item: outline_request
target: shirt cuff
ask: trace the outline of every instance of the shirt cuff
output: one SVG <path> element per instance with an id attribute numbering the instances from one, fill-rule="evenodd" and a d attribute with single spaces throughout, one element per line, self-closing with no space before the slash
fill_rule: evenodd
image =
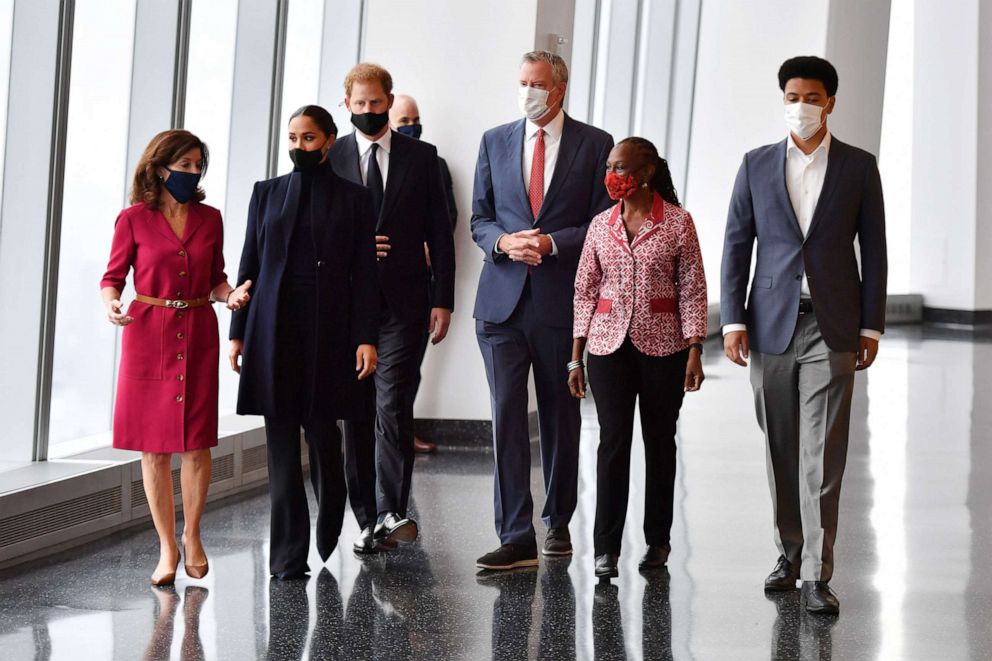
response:
<path id="1" fill-rule="evenodd" d="M 505 233 L 500 235 L 494 245 L 493 252 L 493 256 L 497 256 L 506 254 L 499 247 L 499 243 L 502 238 L 508 235 Z"/>
<path id="2" fill-rule="evenodd" d="M 722 327 L 722 334 L 725 336 L 732 332 L 742 331 L 746 331 L 746 324 L 741 324 L 728 324 Z"/>
<path id="3" fill-rule="evenodd" d="M 876 330 L 870 329 L 860 329 L 859 334 L 860 336 L 869 338 L 879 342 L 882 333 Z"/>
<path id="4" fill-rule="evenodd" d="M 549 233 L 548 237 L 551 242 L 552 248 L 550 254 L 552 256 L 557 256 L 558 254 L 558 249 L 555 241 L 553 237 Z"/>

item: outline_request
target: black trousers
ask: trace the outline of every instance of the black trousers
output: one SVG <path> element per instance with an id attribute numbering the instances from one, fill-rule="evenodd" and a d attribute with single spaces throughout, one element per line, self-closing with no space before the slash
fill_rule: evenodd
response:
<path id="1" fill-rule="evenodd" d="M 423 333 L 427 326 L 426 314 L 422 323 L 413 323 L 399 318 L 384 306 L 377 347 L 378 359 L 377 370 L 367 386 L 370 390 L 364 401 L 365 410 L 354 420 L 344 422 L 345 470 L 353 511 L 360 527 L 374 526 L 378 513 L 394 512 L 402 516 L 407 514 L 414 459 L 413 439 L 414 435 L 413 408 L 417 385 Z"/>
<path id="2" fill-rule="evenodd" d="M 282 294 L 278 332 L 277 358 L 278 372 L 275 376 L 280 396 L 277 415 L 265 416 L 271 511 L 270 526 L 270 573 L 274 575 L 292 575 L 308 571 L 307 559 L 310 539 L 310 516 L 301 463 L 300 430 L 304 431 L 309 452 L 310 476 L 318 507 L 316 538 L 318 551 L 324 560 L 334 551 L 341 531 L 347 493 L 342 467 L 341 436 L 335 420 L 322 414 L 320 403 L 312 401 L 313 368 L 316 343 L 315 326 L 316 295 L 312 288 L 287 288 Z"/>
<path id="3" fill-rule="evenodd" d="M 664 357 L 655 357 L 640 353 L 628 338 L 616 352 L 604 356 L 588 355 L 589 385 L 594 396 L 601 433 L 597 461 L 597 502 L 594 529 L 595 554 L 620 553 L 629 492 L 630 462 L 635 406 L 638 399 L 645 447 L 646 476 L 644 516 L 644 531 L 647 544 L 657 546 L 669 545 L 673 514 L 674 485 L 676 470 L 676 425 L 684 394 L 684 381 L 688 350 Z"/>

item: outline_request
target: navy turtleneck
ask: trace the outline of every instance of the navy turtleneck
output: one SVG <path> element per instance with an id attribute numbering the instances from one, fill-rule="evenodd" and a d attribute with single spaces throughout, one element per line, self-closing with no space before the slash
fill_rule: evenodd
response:
<path id="1" fill-rule="evenodd" d="M 288 249 L 286 269 L 284 275 L 284 283 L 290 286 L 316 286 L 316 255 L 313 231 L 312 192 L 315 178 L 331 167 L 328 159 L 312 170 L 300 172 L 301 179 L 296 221 Z"/>

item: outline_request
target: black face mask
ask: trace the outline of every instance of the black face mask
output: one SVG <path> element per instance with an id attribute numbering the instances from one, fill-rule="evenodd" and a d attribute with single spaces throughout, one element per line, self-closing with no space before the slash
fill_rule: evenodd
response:
<path id="1" fill-rule="evenodd" d="M 388 122 L 388 110 L 387 112 L 377 113 L 368 112 L 363 114 L 351 114 L 351 123 L 360 131 L 366 135 L 371 136 L 377 135 Z"/>
<path id="2" fill-rule="evenodd" d="M 295 169 L 302 172 L 310 171 L 316 168 L 320 164 L 323 159 L 324 155 L 321 150 L 305 150 L 297 148 L 289 151 L 290 157 L 295 166 Z"/>
<path id="3" fill-rule="evenodd" d="M 168 178 L 164 180 L 164 186 L 178 203 L 183 204 L 191 200 L 195 196 L 199 182 L 201 178 L 201 173 L 192 173 L 173 170 L 166 168 L 170 174 Z"/>

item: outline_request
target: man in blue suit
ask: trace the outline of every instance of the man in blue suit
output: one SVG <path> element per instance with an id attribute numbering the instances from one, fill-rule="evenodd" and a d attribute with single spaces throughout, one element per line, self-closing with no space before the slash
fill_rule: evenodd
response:
<path id="1" fill-rule="evenodd" d="M 537 397 L 546 502 L 542 517 L 548 529 L 542 553 L 552 556 L 571 555 L 572 549 L 568 525 L 576 504 L 580 423 L 579 402 L 568 393 L 566 366 L 571 357 L 573 300 L 575 272 L 590 219 L 611 204 L 604 185 L 605 163 L 614 142 L 608 133 L 569 118 L 562 110 L 568 76 L 567 66 L 561 57 L 542 50 L 524 54 L 520 71 L 518 102 L 526 118 L 488 130 L 483 137 L 476 168 L 471 225 L 474 239 L 485 255 L 474 312 L 478 342 L 484 359 L 491 394 L 495 458 L 495 517 L 501 547 L 477 560 L 479 568 L 501 570 L 538 564 L 530 483 L 531 458 L 528 419 L 528 374 L 533 366 Z"/>
<path id="2" fill-rule="evenodd" d="M 875 156 L 831 137 L 826 121 L 835 106 L 838 77 L 833 65 L 819 57 L 797 57 L 784 62 L 778 74 L 789 135 L 784 141 L 747 152 L 736 179 L 727 222 L 721 274 L 721 320 L 727 357 L 742 367 L 749 356 L 757 417 L 767 439 L 767 464 L 774 508 L 775 538 L 781 557 L 764 584 L 767 591 L 795 590 L 797 580 L 803 580 L 801 602 L 809 612 L 837 614 L 840 603 L 830 587 L 841 483 L 845 466 L 855 370 L 868 368 L 875 358 L 885 319 L 887 264 L 883 197 Z M 757 242 L 757 260 L 748 291 L 753 244 Z M 861 245 L 860 272 L 854 241 Z"/>

